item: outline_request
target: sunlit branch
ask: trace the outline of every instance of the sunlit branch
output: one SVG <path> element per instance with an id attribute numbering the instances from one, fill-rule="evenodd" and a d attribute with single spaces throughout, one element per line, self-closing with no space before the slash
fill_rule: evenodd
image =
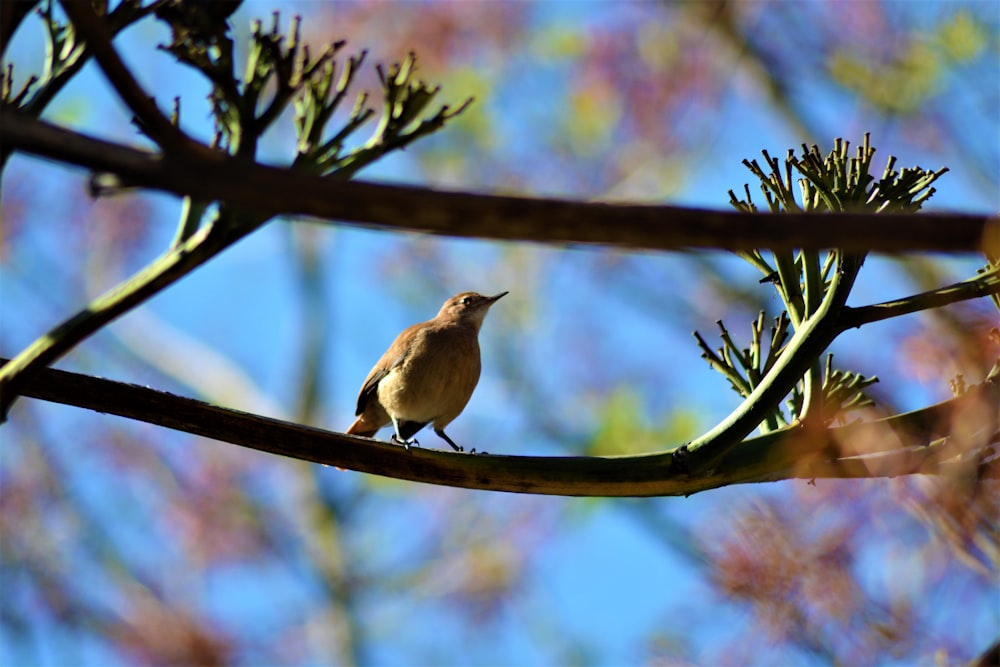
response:
<path id="1" fill-rule="evenodd" d="M 212 228 L 205 227 L 179 245 L 172 248 L 130 278 L 94 300 L 80 311 L 37 339 L 14 358 L 0 368 L 0 423 L 5 421 L 11 405 L 21 393 L 21 389 L 31 376 L 57 360 L 78 343 L 127 311 L 187 274 L 223 249 L 227 240 L 218 234 L 212 234 Z"/>
<path id="2" fill-rule="evenodd" d="M 1000 267 L 994 267 L 972 278 L 944 287 L 888 302 L 855 308 L 846 308 L 841 317 L 841 322 L 844 329 L 856 328 L 866 324 L 925 310 L 937 308 L 962 301 L 1000 293 Z"/>
<path id="3" fill-rule="evenodd" d="M 915 467 L 922 447 L 942 438 L 940 429 L 956 411 L 967 405 L 982 404 L 994 412 L 1000 411 L 1000 381 L 985 382 L 957 398 L 918 411 L 871 422 L 830 429 L 791 427 L 746 441 L 720 460 L 712 473 L 696 476 L 676 467 L 673 452 L 617 457 L 544 457 L 462 454 L 414 447 L 407 451 L 397 445 L 328 431 L 228 409 L 144 387 L 46 368 L 28 381 L 23 391 L 27 396 L 125 417 L 278 455 L 405 480 L 467 488 L 522 493 L 579 496 L 653 496 L 686 495 L 727 485 L 797 478 L 889 477 L 910 474 L 949 474 L 957 464 L 949 458 L 923 457 L 926 465 Z M 884 433 L 890 429 L 898 447 L 876 465 L 859 457 L 839 458 L 828 453 L 836 444 L 869 439 L 872 433 Z M 999 462 L 984 458 L 976 464 L 981 477 L 1000 478 Z"/>
<path id="4" fill-rule="evenodd" d="M 836 325 L 836 318 L 843 309 L 860 265 L 860 259 L 846 255 L 820 306 L 799 325 L 774 365 L 737 408 L 710 430 L 687 445 L 689 456 L 687 463 L 692 469 L 701 472 L 713 470 L 725 455 L 740 445 L 742 441 L 773 413 L 774 406 L 788 394 L 840 332 Z"/>
<path id="5" fill-rule="evenodd" d="M 876 461 L 860 457 L 851 459 L 844 459 L 806 464 L 788 471 L 787 477 L 801 479 L 824 479 L 828 478 L 849 479 L 867 479 L 875 477 L 896 477 L 914 474 L 928 474 L 930 464 L 935 474 L 948 476 L 953 475 L 967 475 L 970 469 L 979 469 L 981 473 L 979 477 L 983 479 L 1000 479 L 1000 462 L 971 462 L 955 459 L 944 461 L 934 461 L 933 450 L 926 451 L 914 449 L 889 453 Z M 1000 434 L 993 434 L 995 443 Z"/>

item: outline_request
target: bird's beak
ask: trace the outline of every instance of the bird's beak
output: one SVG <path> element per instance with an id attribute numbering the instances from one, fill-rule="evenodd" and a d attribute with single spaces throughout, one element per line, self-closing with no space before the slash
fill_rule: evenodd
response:
<path id="1" fill-rule="evenodd" d="M 502 297 L 508 294 L 510 292 L 506 291 L 491 297 L 487 297 L 490 304 L 494 303 Z"/>

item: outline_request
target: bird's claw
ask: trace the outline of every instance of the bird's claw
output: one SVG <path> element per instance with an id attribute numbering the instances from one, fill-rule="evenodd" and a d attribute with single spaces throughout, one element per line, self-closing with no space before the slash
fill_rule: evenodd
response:
<path id="1" fill-rule="evenodd" d="M 391 434 L 391 440 L 393 443 L 402 445 L 406 451 L 410 450 L 411 446 L 419 446 L 419 442 L 415 437 L 409 440 L 401 439 L 395 434 Z"/>

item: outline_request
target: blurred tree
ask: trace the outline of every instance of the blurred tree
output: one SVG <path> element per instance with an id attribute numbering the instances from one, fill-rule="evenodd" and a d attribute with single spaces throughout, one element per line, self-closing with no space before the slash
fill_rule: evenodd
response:
<path id="1" fill-rule="evenodd" d="M 648 618 L 634 618 L 651 647 L 622 653 L 539 603 L 537 564 L 565 532 L 571 503 L 415 488 L 294 463 L 25 401 L 2 431 L 3 650 L 13 663 L 448 663 L 668 661 L 774 663 L 961 661 L 978 654 L 993 636 L 988 584 L 996 581 L 998 506 L 989 481 L 946 477 L 829 482 L 752 493 L 749 508 L 731 511 L 725 494 L 690 511 L 648 501 L 610 509 L 637 519 L 713 583 L 716 598 L 695 605 L 650 586 L 644 592 L 664 599 L 667 631 L 654 630 Z M 486 188 L 604 199 L 656 200 L 677 196 L 717 161 L 709 147 L 725 144 L 727 157 L 755 153 L 763 142 L 736 119 L 758 113 L 790 127 L 781 146 L 879 128 L 879 144 L 950 164 L 968 194 L 967 209 L 995 208 L 996 146 L 979 138 L 995 129 L 996 79 L 997 18 L 974 3 L 916 12 L 894 3 L 775 5 L 731 2 L 547 8 L 543 5 L 363 4 L 304 5 L 304 40 L 260 27 L 234 41 L 222 18 L 191 16 L 209 3 L 120 3 L 102 27 L 115 34 L 155 12 L 170 25 L 166 52 L 212 74 L 211 101 L 219 123 L 209 131 L 184 117 L 180 128 L 246 160 L 288 144 L 279 125 L 273 145 L 263 132 L 304 87 L 320 101 L 299 108 L 297 169 L 351 175 L 398 144 L 433 90 L 414 83 L 406 53 L 415 46 L 430 77 L 479 100 L 459 125 L 386 167 L 384 175 Z M 246 335 L 260 323 L 224 324 L 234 311 L 205 312 L 239 296 L 188 297 L 183 309 L 202 308 L 203 334 L 218 329 L 214 345 L 195 344 L 152 311 L 137 312 L 75 353 L 74 365 L 312 424 L 355 377 L 339 372 L 333 398 L 322 382 L 347 356 L 340 348 L 367 349 L 337 321 L 353 308 L 368 322 L 377 309 L 347 301 L 331 270 L 356 291 L 414 301 L 413 316 L 465 283 L 516 285 L 524 299 L 484 344 L 502 368 L 491 399 L 509 405 L 502 438 L 527 452 L 630 453 L 692 438 L 725 402 L 707 403 L 690 383 L 663 383 L 665 368 L 681 369 L 681 347 L 664 323 L 778 312 L 738 265 L 711 254 L 664 263 L 636 254 L 461 245 L 423 239 L 375 239 L 299 226 L 279 235 L 289 253 L 265 273 L 296 285 L 276 319 L 302 317 L 278 346 Z M 3 181 L 4 347 L 15 349 L 139 266 L 164 237 L 162 207 L 141 196 L 83 202 L 77 182 L 57 181 L 14 157 Z M 846 367 L 874 368 L 885 380 L 877 399 L 888 414 L 949 396 L 945 378 L 983 378 L 996 352 L 986 337 L 996 314 L 974 304 L 934 310 L 873 346 L 837 349 Z M 50 106 L 93 55 L 109 71 L 84 9 L 67 7 L 72 23 L 43 3 L 42 22 L 50 41 L 46 76 L 22 95 L 6 68 L 4 103 L 115 134 L 128 119 L 89 100 L 92 110 Z M 319 140 L 333 84 L 350 80 L 390 99 L 373 143 Z M 263 219 L 189 202 L 172 248 L 212 238 L 199 263 L 263 224 Z M 312 59 L 301 43 L 325 43 L 332 32 L 372 48 L 374 59 L 402 63 L 377 74 L 348 58 L 346 80 L 325 74 L 339 47 Z M 970 266 L 918 260 L 890 279 L 896 295 L 952 283 Z M 133 92 L 122 96 L 145 134 L 167 152 L 193 150 Z M 5 64 L 14 61 L 7 49 L 33 3 L 5 3 L 2 23 Z M 717 612 L 750 609 L 720 643 Z M 455 639 L 484 627 L 501 637 L 476 649 Z M 235 88 L 224 85 L 244 47 L 252 63 Z M 981 614 L 967 629 L 940 615 L 945 607 Z M 327 117 L 351 129 L 367 113 L 361 105 Z M 553 341 L 528 352 L 519 333 L 527 328 Z M 672 608 L 704 623 L 679 630 Z M 135 42 L 121 48 L 131 66 L 141 57 Z M 500 430 L 480 417 L 479 438 Z M 529 650 L 504 637 L 530 634 Z M 271 356 L 279 371 L 250 362 Z M 121 185 L 97 178 L 97 189 Z M 589 505 L 592 518 L 608 505 Z"/>

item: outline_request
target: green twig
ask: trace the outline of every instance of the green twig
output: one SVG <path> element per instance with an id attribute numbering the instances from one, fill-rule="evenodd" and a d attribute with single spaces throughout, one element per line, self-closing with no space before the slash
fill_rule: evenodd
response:
<path id="1" fill-rule="evenodd" d="M 57 360 L 81 341 L 129 310 L 198 267 L 225 247 L 228 240 L 212 233 L 214 226 L 206 226 L 166 253 L 132 277 L 90 303 L 86 308 L 48 332 L 0 368 L 0 423 L 5 421 L 10 408 L 26 380 L 33 374 Z"/>
<path id="2" fill-rule="evenodd" d="M 847 308 L 841 317 L 842 325 L 845 330 L 859 327 L 863 325 L 924 310 L 937 308 L 961 301 L 987 296 L 994 296 L 1000 294 L 1000 264 L 987 269 L 973 278 L 940 288 L 894 300 L 862 307 Z"/>
<path id="3" fill-rule="evenodd" d="M 842 257 L 840 269 L 833 278 L 830 288 L 816 312 L 802 322 L 769 373 L 734 412 L 707 433 L 687 445 L 685 464 L 691 471 L 704 471 L 712 469 L 722 457 L 737 446 L 773 412 L 776 406 L 792 389 L 818 357 L 842 331 L 838 319 L 857 274 L 858 257 L 846 254 Z"/>

